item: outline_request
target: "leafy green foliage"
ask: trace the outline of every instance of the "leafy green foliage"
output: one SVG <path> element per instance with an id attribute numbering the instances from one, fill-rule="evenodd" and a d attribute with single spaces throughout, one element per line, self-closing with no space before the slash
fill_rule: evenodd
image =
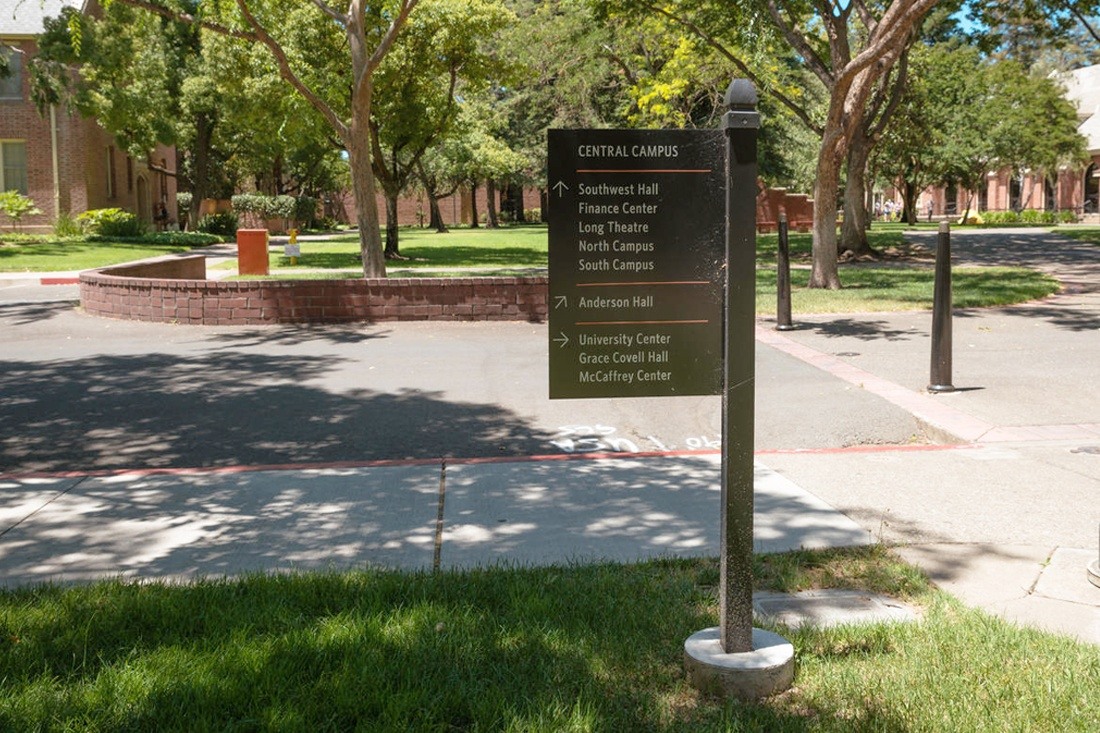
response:
<path id="1" fill-rule="evenodd" d="M 231 212 L 220 212 L 205 215 L 200 219 L 196 228 L 199 232 L 203 232 L 231 238 L 235 235 L 238 227 L 238 219 L 237 215 Z"/>
<path id="2" fill-rule="evenodd" d="M 143 235 L 145 227 L 136 215 L 118 208 L 104 208 L 91 210 L 83 212 L 76 217 L 84 231 L 90 234 L 106 237 L 137 237 Z"/>
<path id="3" fill-rule="evenodd" d="M 31 198 L 17 191 L 9 190 L 0 193 L 0 213 L 2 213 L 18 227 L 23 217 L 38 215 L 42 213 Z"/>
<path id="4" fill-rule="evenodd" d="M 82 225 L 77 221 L 75 217 L 66 212 L 62 212 L 57 218 L 54 223 L 53 230 L 56 237 L 66 238 L 83 236 L 84 232 Z"/>
<path id="5" fill-rule="evenodd" d="M 193 248 L 207 246 L 225 241 L 226 237 L 218 234 L 206 232 L 164 231 L 160 232 L 149 232 L 136 237 L 125 237 L 119 236 L 109 237 L 101 235 L 90 235 L 85 238 L 90 242 L 104 242 L 138 244 L 169 247 L 174 248 Z"/>
<path id="6" fill-rule="evenodd" d="M 231 199 L 233 210 L 238 214 L 251 214 L 263 219 L 271 219 L 278 218 L 295 220 L 305 223 L 312 222 L 316 215 L 317 199 L 307 196 L 292 196 L 286 195 L 272 196 L 252 193 L 234 195 Z"/>

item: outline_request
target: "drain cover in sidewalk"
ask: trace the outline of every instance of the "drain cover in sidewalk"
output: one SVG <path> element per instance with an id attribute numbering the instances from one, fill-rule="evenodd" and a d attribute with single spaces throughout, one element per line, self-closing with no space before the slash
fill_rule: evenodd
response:
<path id="1" fill-rule="evenodd" d="M 789 628 L 796 628 L 806 625 L 821 627 L 860 623 L 903 622 L 917 620 L 920 616 L 915 609 L 888 596 L 852 590 L 827 589 L 806 591 L 790 594 L 766 592 L 753 594 L 754 610 L 759 620 L 783 625 Z"/>

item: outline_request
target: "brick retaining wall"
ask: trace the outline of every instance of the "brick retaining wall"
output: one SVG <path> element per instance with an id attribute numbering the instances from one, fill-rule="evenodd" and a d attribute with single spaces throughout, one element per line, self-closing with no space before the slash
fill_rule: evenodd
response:
<path id="1" fill-rule="evenodd" d="M 83 273 L 80 278 L 81 304 L 92 315 L 123 319 L 201 325 L 251 325 L 285 323 L 323 323 L 410 320 L 523 320 L 540 323 L 547 317 L 548 277 L 402 278 L 376 279 L 217 281 L 172 275 L 164 260 L 148 263 L 150 269 L 143 271 L 143 263 Z M 183 263 L 197 256 L 178 258 Z"/>

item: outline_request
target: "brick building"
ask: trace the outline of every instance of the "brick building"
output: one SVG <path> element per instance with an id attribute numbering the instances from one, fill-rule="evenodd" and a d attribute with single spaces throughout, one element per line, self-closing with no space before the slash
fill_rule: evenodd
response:
<path id="1" fill-rule="evenodd" d="M 1078 131 L 1085 139 L 1090 161 L 1083 166 L 1062 167 L 1052 181 L 1032 172 L 1017 176 L 1008 169 L 988 172 L 984 187 L 974 193 L 955 187 L 933 187 L 922 193 L 917 209 L 923 217 L 930 201 L 935 216 L 959 216 L 969 207 L 971 212 L 1036 210 L 1071 211 L 1087 221 L 1100 223 L 1100 64 L 1073 70 L 1063 79 L 1067 96 L 1078 110 Z M 900 201 L 895 191 L 887 191 L 887 198 Z"/>
<path id="2" fill-rule="evenodd" d="M 131 158 L 94 120 L 83 118 L 59 106 L 40 115 L 29 95 L 30 83 L 27 63 L 37 51 L 36 36 L 42 31 L 44 18 L 57 16 L 65 6 L 80 7 L 83 13 L 95 13 L 98 7 L 95 0 L 0 0 L 0 53 L 7 53 L 11 75 L 0 81 L 0 190 L 16 190 L 31 198 L 43 214 L 22 219 L 23 230 L 48 230 L 61 212 L 75 215 L 89 209 L 116 207 L 132 212 L 151 224 L 155 205 L 164 200 L 170 217 L 175 220 L 176 179 L 170 172 L 174 168 L 175 150 L 161 145 L 145 159 Z M 11 223 L 2 220 L 0 227 L 9 228 Z"/>

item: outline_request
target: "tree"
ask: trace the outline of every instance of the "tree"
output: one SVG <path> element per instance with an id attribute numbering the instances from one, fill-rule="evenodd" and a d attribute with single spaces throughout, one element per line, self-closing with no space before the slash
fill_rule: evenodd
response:
<path id="1" fill-rule="evenodd" d="M 879 4 L 833 0 L 755 0 L 718 9 L 704 0 L 681 0 L 659 3 L 648 0 L 619 0 L 620 6 L 664 14 L 681 22 L 721 52 L 738 72 L 753 81 L 762 92 L 772 94 L 810 128 L 820 132 L 820 143 L 815 169 L 812 271 L 809 282 L 811 287 L 838 288 L 836 223 L 840 172 L 875 91 L 914 40 L 917 27 L 939 0 L 894 0 Z M 817 121 L 799 101 L 799 94 L 772 83 L 775 54 L 760 54 L 762 49 L 771 49 L 774 37 L 783 40 L 790 52 L 824 85 L 828 101 L 822 118 Z"/>
<path id="2" fill-rule="evenodd" d="M 1029 169 L 1049 176 L 1064 164 L 1078 164 L 1084 157 L 1083 141 L 1076 129 L 1076 113 L 1056 82 L 1044 74 L 1029 73 L 1017 62 L 988 59 L 976 47 L 949 42 L 916 49 L 913 79 L 876 154 L 876 166 L 884 176 L 901 183 L 909 218 L 913 221 L 915 197 L 929 185 L 954 183 L 971 192 L 981 190 L 990 171 L 1008 167 L 1019 173 Z"/>
<path id="3" fill-rule="evenodd" d="M 493 120 L 485 131 L 523 159 L 522 172 L 528 183 L 544 188 L 546 169 L 546 129 L 575 127 L 594 128 L 624 125 L 629 83 L 606 49 L 615 42 L 610 31 L 599 23 L 593 8 L 587 0 L 512 0 L 511 5 L 519 21 L 504 29 L 499 36 L 498 54 L 514 62 L 510 82 L 494 89 L 491 103 Z"/>
<path id="4" fill-rule="evenodd" d="M 363 270 L 366 277 L 385 277 L 385 263 L 382 251 L 370 139 L 371 116 L 375 99 L 375 75 L 420 0 L 393 0 L 369 4 L 366 0 L 349 0 L 343 12 L 321 0 L 235 0 L 231 9 L 216 2 L 201 6 L 193 13 L 183 13 L 149 0 L 113 0 L 169 18 L 189 22 L 215 33 L 264 47 L 273 59 L 281 77 L 322 116 L 347 153 L 356 208 Z M 321 35 L 327 43 L 317 48 L 303 48 L 292 56 L 288 51 L 290 35 L 304 29 Z M 342 47 L 346 57 L 335 78 L 331 68 L 315 61 L 318 50 Z M 334 34 L 342 43 L 329 43 Z M 286 22 L 293 14 L 295 23 Z"/>
<path id="5" fill-rule="evenodd" d="M 209 190 L 216 189 L 216 167 L 210 164 L 212 133 L 218 118 L 218 106 L 193 92 L 204 78 L 198 29 L 165 17 L 152 15 L 118 3 L 108 3 L 96 17 L 65 7 L 57 18 L 46 19 L 39 41 L 39 52 L 30 63 L 32 94 L 40 111 L 66 101 L 81 114 L 95 118 L 100 126 L 113 136 L 132 157 L 149 159 L 149 154 L 158 143 L 185 147 L 193 161 L 188 187 L 192 192 L 192 219 Z M 149 167 L 160 170 L 160 166 L 150 160 Z"/>
<path id="6" fill-rule="evenodd" d="M 208 32 L 203 32 L 202 62 L 186 82 L 187 100 L 193 99 L 216 115 L 217 125 L 213 133 L 213 144 L 228 178 L 234 181 L 251 180 L 256 190 L 273 195 L 289 194 L 319 196 L 338 187 L 338 175 L 345 166 L 340 153 L 341 149 L 324 119 L 299 95 L 293 93 L 282 80 L 270 56 L 264 48 L 244 45 Z M 295 48 L 311 39 L 296 40 Z"/>
<path id="7" fill-rule="evenodd" d="M 846 255 L 855 258 L 879 256 L 870 246 L 867 235 L 870 224 L 870 213 L 867 199 L 868 185 L 868 165 L 874 148 L 897 108 L 908 82 L 908 50 L 906 48 L 895 68 L 886 74 L 877 86 L 861 116 L 861 122 L 853 130 L 847 153 L 845 187 L 843 196 L 844 216 L 838 250 L 841 257 Z"/>
<path id="8" fill-rule="evenodd" d="M 397 200 L 415 178 L 419 163 L 427 151 L 444 137 L 453 125 L 457 114 L 456 93 L 461 85 L 475 94 L 503 72 L 500 62 L 492 53 L 489 41 L 498 30 L 515 18 L 498 0 L 431 0 L 423 4 L 377 73 L 376 84 L 380 97 L 373 111 L 370 132 L 374 173 L 383 190 L 387 204 L 385 256 L 400 259 L 397 214 Z"/>
<path id="9" fill-rule="evenodd" d="M 963 0 L 962 11 L 972 23 L 982 29 L 978 39 L 982 50 L 999 58 L 1012 58 L 1029 67 L 1041 58 L 1049 47 L 1061 48 L 1072 42 L 1073 38 L 1084 32 L 1095 44 L 1100 42 L 1100 23 L 1096 20 L 1100 10 L 1100 0 L 1029 0 L 1019 3 L 1005 3 L 998 0 Z M 1095 47 L 1089 55 L 1095 58 Z"/>

